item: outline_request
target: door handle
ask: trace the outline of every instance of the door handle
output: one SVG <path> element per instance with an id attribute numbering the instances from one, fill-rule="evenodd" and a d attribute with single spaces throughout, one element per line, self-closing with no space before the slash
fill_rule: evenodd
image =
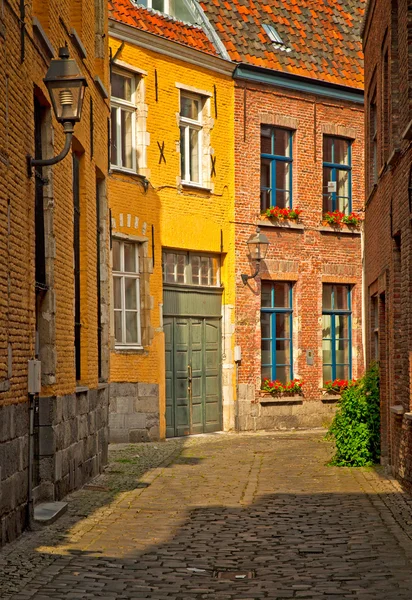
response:
<path id="1" fill-rule="evenodd" d="M 188 385 L 189 397 L 191 397 L 192 387 L 192 369 L 191 365 L 188 365 Z"/>

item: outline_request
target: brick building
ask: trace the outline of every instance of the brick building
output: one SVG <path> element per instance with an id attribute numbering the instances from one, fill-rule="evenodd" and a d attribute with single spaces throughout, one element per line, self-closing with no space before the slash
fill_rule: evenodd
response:
<path id="1" fill-rule="evenodd" d="M 412 482 L 411 342 L 410 269 L 411 237 L 412 182 L 411 70 L 412 66 L 410 39 L 410 6 L 404 2 L 385 0 L 381 2 L 369 1 L 362 32 L 365 59 L 366 188 L 365 244 L 365 294 L 367 302 L 368 329 L 367 360 L 379 360 L 380 372 L 382 462 L 390 467 L 393 473 L 410 486 Z"/>
<path id="2" fill-rule="evenodd" d="M 0 260 L 1 277 L 0 296 L 0 545 L 16 537 L 29 520 L 33 502 L 60 498 L 99 472 L 107 459 L 108 431 L 108 277 L 104 266 L 108 260 L 108 218 L 106 202 L 107 150 L 109 108 L 107 99 L 108 67 L 107 7 L 105 2 L 71 2 L 67 0 L 35 0 L 22 3 L 13 0 L 2 3 L 0 13 Z M 50 107 L 50 100 L 43 81 L 52 58 L 57 58 L 58 48 L 66 44 L 87 82 L 82 121 L 76 125 L 70 154 L 61 162 L 51 167 L 37 167 L 30 178 L 27 171 L 26 153 L 42 159 L 56 156 L 64 146 L 64 134 Z M 41 360 L 41 393 L 28 397 L 28 359 Z"/>
<path id="3" fill-rule="evenodd" d="M 236 297 L 236 344 L 241 347 L 242 355 L 238 373 L 238 427 L 243 430 L 296 427 L 321 426 L 332 414 L 336 397 L 329 397 L 323 389 L 325 380 L 357 378 L 363 372 L 362 327 L 362 285 L 361 230 L 355 227 L 332 227 L 323 221 L 324 212 L 338 210 L 347 214 L 362 210 L 364 193 L 363 74 L 362 55 L 359 35 L 364 3 L 358 0 L 323 2 L 277 0 L 270 2 L 217 3 L 203 0 L 201 5 L 237 66 L 235 73 Z M 262 263 L 260 275 L 243 285 L 240 274 L 252 274 L 256 266 L 249 261 L 246 242 L 259 225 L 270 242 L 266 260 Z M 261 380 L 265 377 L 285 383 L 297 377 L 303 379 L 303 396 L 274 398 L 260 394 Z M 290 209 L 300 207 L 299 221 L 264 218 L 261 213 L 274 206 Z"/>
<path id="4" fill-rule="evenodd" d="M 141 441 L 234 428 L 235 373 L 233 357 L 234 335 L 234 100 L 233 65 L 220 41 L 195 3 L 180 1 L 172 3 L 148 3 L 148 9 L 127 0 L 111 0 L 109 21 L 112 83 L 111 90 L 112 117 L 109 198 L 112 217 L 112 247 L 113 295 L 111 361 L 110 435 L 113 442 Z M 137 257 L 132 266 L 126 269 L 126 253 Z"/>

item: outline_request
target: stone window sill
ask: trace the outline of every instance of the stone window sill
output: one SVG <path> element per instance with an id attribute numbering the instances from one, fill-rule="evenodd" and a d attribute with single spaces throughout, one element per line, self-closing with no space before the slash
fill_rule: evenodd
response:
<path id="1" fill-rule="evenodd" d="M 405 414 L 405 410 L 403 406 L 401 405 L 391 405 L 390 408 L 391 413 L 395 415 L 396 416 L 402 416 Z"/>
<path id="2" fill-rule="evenodd" d="M 351 228 L 345 225 L 341 227 L 325 226 L 321 226 L 317 229 L 322 233 L 331 233 L 337 235 L 342 235 L 340 234 L 349 235 L 355 235 L 360 237 L 361 233 L 360 229 L 355 228 Z"/>
<path id="3" fill-rule="evenodd" d="M 141 354 L 145 351 L 144 350 L 143 346 L 128 346 L 130 347 L 122 346 L 115 346 L 114 350 L 116 354 Z"/>
<path id="4" fill-rule="evenodd" d="M 181 185 L 183 189 L 200 191 L 203 192 L 207 193 L 211 193 L 212 189 L 211 187 L 202 185 L 202 184 L 191 182 L 181 181 Z"/>
<path id="5" fill-rule="evenodd" d="M 302 395 L 297 394 L 292 396 L 290 395 L 285 395 L 273 396 L 272 394 L 264 392 L 259 392 L 259 395 L 256 401 L 261 404 L 285 404 L 292 403 L 290 404 L 302 403 L 303 399 Z"/>
<path id="6" fill-rule="evenodd" d="M 298 223 L 293 221 L 283 221 L 266 219 L 258 221 L 258 226 L 269 227 L 297 230 L 304 230 L 304 226 L 302 223 Z"/>

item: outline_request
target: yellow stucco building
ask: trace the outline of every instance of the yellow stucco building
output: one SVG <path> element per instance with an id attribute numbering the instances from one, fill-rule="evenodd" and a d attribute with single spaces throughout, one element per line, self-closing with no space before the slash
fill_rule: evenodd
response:
<path id="1" fill-rule="evenodd" d="M 234 90 L 232 75 L 234 67 L 216 41 L 200 27 L 142 7 L 137 7 L 128 0 L 114 0 L 110 3 L 111 93 L 111 149 L 109 191 L 112 231 L 112 310 L 110 430 L 113 442 L 140 441 L 234 428 L 235 375 L 233 357 L 234 297 Z M 185 21 L 194 16 L 184 14 Z"/>

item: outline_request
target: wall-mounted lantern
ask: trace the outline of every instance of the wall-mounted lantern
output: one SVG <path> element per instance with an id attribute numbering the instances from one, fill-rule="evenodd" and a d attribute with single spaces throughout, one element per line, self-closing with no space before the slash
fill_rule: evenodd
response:
<path id="1" fill-rule="evenodd" d="M 247 281 L 256 277 L 260 270 L 260 266 L 261 260 L 264 260 L 266 256 L 269 244 L 269 240 L 265 234 L 261 233 L 259 227 L 256 228 L 256 233 L 251 235 L 248 240 L 247 243 L 248 246 L 250 259 L 256 261 L 256 270 L 253 275 L 241 274 L 241 278 L 244 285 L 246 285 Z"/>
<path id="2" fill-rule="evenodd" d="M 28 175 L 32 176 L 32 167 L 39 166 L 48 166 L 53 165 L 61 161 L 68 153 L 70 149 L 75 122 L 80 121 L 84 97 L 85 88 L 87 85 L 86 79 L 82 76 L 75 60 L 69 58 L 69 52 L 67 47 L 63 47 L 59 49 L 59 58 L 52 60 L 44 81 L 49 93 L 56 118 L 58 122 L 62 124 L 66 136 L 64 148 L 59 155 L 49 159 L 35 159 L 31 156 L 27 156 L 28 166 Z"/>

